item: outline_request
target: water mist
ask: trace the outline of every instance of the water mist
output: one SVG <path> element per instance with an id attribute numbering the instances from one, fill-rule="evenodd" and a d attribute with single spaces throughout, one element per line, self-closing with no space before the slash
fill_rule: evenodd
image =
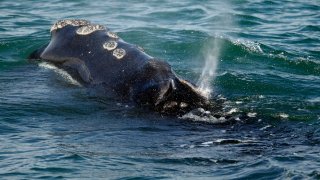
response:
<path id="1" fill-rule="evenodd" d="M 208 41 L 202 51 L 202 54 L 204 58 L 204 66 L 200 77 L 197 84 L 199 86 L 199 90 L 206 96 L 209 98 L 213 90 L 211 86 L 211 82 L 213 81 L 216 76 L 217 69 L 220 59 L 221 52 L 223 45 L 223 41 L 220 36 L 215 35 L 214 37 L 210 37 Z M 218 14 L 215 14 L 215 19 L 212 25 L 209 30 L 209 34 L 217 34 L 217 32 L 224 32 L 233 28 L 234 24 L 232 18 L 232 7 L 230 3 L 225 2 L 221 2 L 216 8 L 218 9 L 212 10 Z"/>
<path id="2" fill-rule="evenodd" d="M 212 89 L 210 85 L 211 83 L 214 79 L 216 75 L 216 72 L 219 60 L 221 44 L 217 38 L 216 37 L 213 41 L 209 42 L 209 44 L 205 47 L 203 51 L 205 60 L 205 64 L 202 71 L 201 75 L 198 81 L 199 90 L 207 97 L 209 98 L 210 95 L 212 91 Z"/>

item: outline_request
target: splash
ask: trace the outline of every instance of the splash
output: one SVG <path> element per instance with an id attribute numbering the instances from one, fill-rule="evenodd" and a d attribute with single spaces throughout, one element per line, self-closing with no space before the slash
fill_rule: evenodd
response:
<path id="1" fill-rule="evenodd" d="M 180 117 L 178 118 L 186 120 L 190 120 L 194 122 L 203 122 L 213 124 L 222 124 L 226 122 L 231 120 L 230 117 L 226 117 L 218 115 L 217 117 L 214 113 L 213 115 L 212 112 L 204 110 L 203 108 L 197 108 L 199 109 L 195 109 L 187 113 Z"/>

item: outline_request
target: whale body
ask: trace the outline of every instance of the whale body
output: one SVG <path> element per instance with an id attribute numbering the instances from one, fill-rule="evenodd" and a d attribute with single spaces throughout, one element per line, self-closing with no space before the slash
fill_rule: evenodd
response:
<path id="1" fill-rule="evenodd" d="M 209 102 L 207 97 L 202 94 L 195 85 L 177 76 L 168 63 L 153 57 L 147 54 L 138 46 L 128 43 L 121 39 L 118 35 L 102 25 L 92 23 L 85 20 L 75 20 L 67 19 L 56 21 L 50 30 L 51 34 L 51 39 L 49 43 L 31 53 L 28 59 L 34 59 L 47 62 L 52 64 L 59 68 L 63 69 L 85 86 L 89 86 L 100 85 L 120 99 L 129 100 L 139 105 L 145 105 L 158 112 L 185 112 L 195 108 L 206 106 Z"/>

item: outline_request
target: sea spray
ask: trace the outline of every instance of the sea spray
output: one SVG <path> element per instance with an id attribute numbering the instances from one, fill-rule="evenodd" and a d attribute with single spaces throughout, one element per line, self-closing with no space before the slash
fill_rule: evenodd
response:
<path id="1" fill-rule="evenodd" d="M 225 10 L 215 15 L 215 20 L 212 24 L 212 29 L 216 29 L 216 31 L 210 32 L 211 36 L 208 41 L 203 48 L 202 53 L 203 58 L 204 56 L 204 66 L 200 77 L 197 84 L 199 86 L 199 90 L 206 96 L 209 98 L 213 90 L 211 86 L 211 82 L 215 79 L 220 56 L 223 46 L 223 37 L 226 35 L 223 35 L 224 30 L 229 30 L 235 28 L 234 23 L 231 12 L 233 12 L 232 4 L 222 1 L 218 3 L 220 8 Z M 220 31 L 215 28 L 219 26 Z M 230 13 L 224 13 L 228 11 Z"/>
<path id="2" fill-rule="evenodd" d="M 214 40 L 209 42 L 207 46 L 204 48 L 203 52 L 205 60 L 205 64 L 200 77 L 198 81 L 199 90 L 206 96 L 209 98 L 210 95 L 212 91 L 212 89 L 210 85 L 211 83 L 211 81 L 213 81 L 215 77 L 218 64 L 219 60 L 221 46 L 220 42 L 216 37 Z"/>

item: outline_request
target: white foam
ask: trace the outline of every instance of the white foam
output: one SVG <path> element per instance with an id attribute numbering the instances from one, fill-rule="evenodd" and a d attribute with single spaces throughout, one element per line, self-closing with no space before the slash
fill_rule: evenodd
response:
<path id="1" fill-rule="evenodd" d="M 267 129 L 273 126 L 269 125 L 266 125 L 268 126 L 265 126 L 259 129 L 260 130 L 262 131 Z"/>
<path id="2" fill-rule="evenodd" d="M 240 110 L 237 108 L 233 108 L 231 109 L 226 113 L 228 114 L 232 114 L 238 112 Z"/>
<path id="3" fill-rule="evenodd" d="M 180 145 L 181 148 L 187 147 L 189 145 L 185 144 Z"/>
<path id="4" fill-rule="evenodd" d="M 209 141 L 201 143 L 203 145 L 209 145 L 215 143 L 212 141 Z"/>
<path id="5" fill-rule="evenodd" d="M 39 66 L 43 68 L 52 70 L 62 77 L 65 80 L 71 84 L 78 86 L 81 86 L 81 84 L 73 78 L 72 77 L 70 74 L 63 70 L 58 68 L 55 66 L 49 63 L 45 62 L 42 62 L 38 64 Z"/>
<path id="6" fill-rule="evenodd" d="M 242 104 L 244 102 L 240 101 L 237 101 L 234 103 L 238 104 Z"/>
<path id="7" fill-rule="evenodd" d="M 255 139 L 248 139 L 244 140 L 238 139 L 218 139 L 213 142 L 218 143 L 228 143 L 232 144 L 241 143 L 252 143 L 256 142 Z"/>
<path id="8" fill-rule="evenodd" d="M 236 45 L 240 45 L 244 46 L 247 50 L 254 52 L 263 53 L 263 50 L 261 48 L 259 43 L 246 40 L 240 39 L 238 39 L 232 42 Z"/>
<path id="9" fill-rule="evenodd" d="M 319 103 L 320 101 L 320 97 L 318 97 L 311 99 L 307 100 L 308 102 L 315 103 Z"/>
<path id="10" fill-rule="evenodd" d="M 250 117 L 256 117 L 257 113 L 253 112 L 249 112 L 248 114 L 247 112 L 247 116 Z"/>
<path id="11" fill-rule="evenodd" d="M 196 122 L 205 122 L 215 124 L 223 123 L 227 121 L 228 120 L 224 117 L 217 118 L 212 115 L 210 111 L 205 111 L 205 110 L 201 108 L 197 108 L 199 109 L 196 109 L 187 113 L 180 117 L 178 118 L 183 119 L 190 120 Z"/>
<path id="12" fill-rule="evenodd" d="M 279 116 L 281 118 L 286 119 L 290 116 L 289 115 L 284 113 L 280 113 Z"/>

